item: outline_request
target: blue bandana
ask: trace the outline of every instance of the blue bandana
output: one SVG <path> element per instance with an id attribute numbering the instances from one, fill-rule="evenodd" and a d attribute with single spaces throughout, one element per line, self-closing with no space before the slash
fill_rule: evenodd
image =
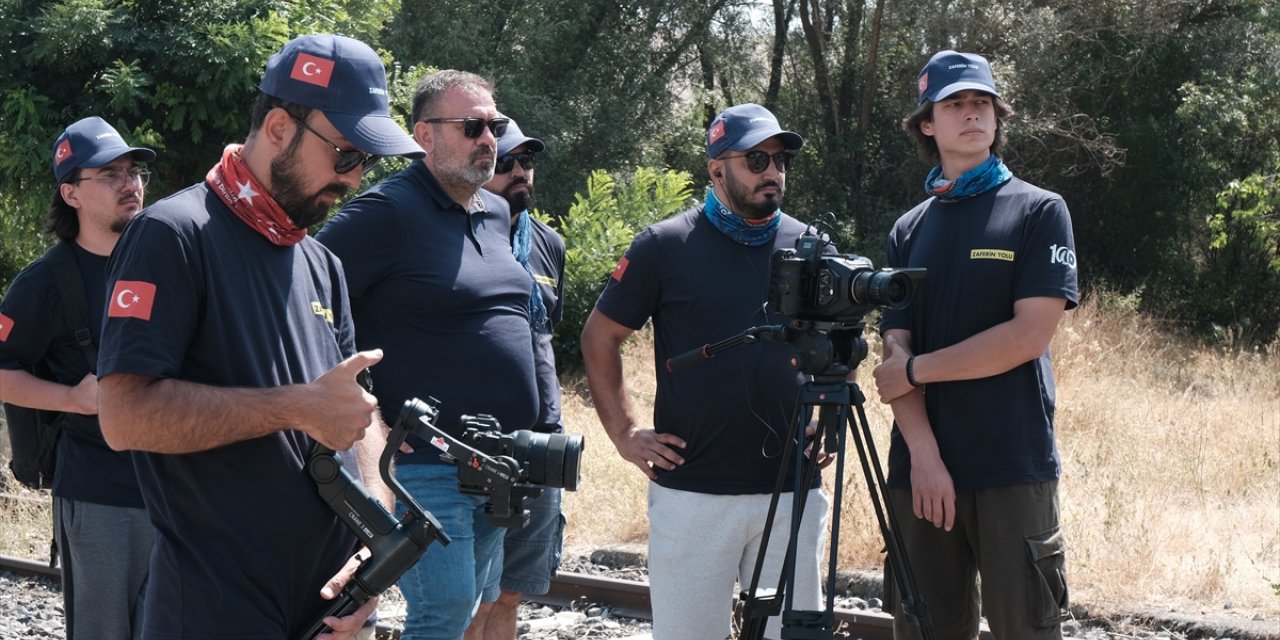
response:
<path id="1" fill-rule="evenodd" d="M 527 309 L 531 328 L 537 331 L 543 330 L 546 326 L 548 318 L 546 308 L 539 289 L 538 283 L 529 264 L 529 260 L 532 244 L 532 223 L 527 209 L 518 214 L 517 220 L 512 239 L 513 254 L 517 260 L 524 268 L 531 278 L 531 293 Z"/>
<path id="2" fill-rule="evenodd" d="M 1003 184 L 1013 177 L 1012 172 L 1005 166 L 997 155 L 991 154 L 985 162 L 971 169 L 954 181 L 943 179 L 941 166 L 935 166 L 928 175 L 925 181 L 925 190 L 928 195 L 933 196 L 944 202 L 951 202 L 979 195 Z"/>
<path id="3" fill-rule="evenodd" d="M 781 210 L 776 211 L 765 218 L 757 220 L 749 220 L 735 214 L 722 204 L 715 195 L 714 189 L 708 187 L 704 208 L 705 217 L 720 231 L 737 243 L 748 246 L 759 246 L 772 242 L 781 221 Z"/>

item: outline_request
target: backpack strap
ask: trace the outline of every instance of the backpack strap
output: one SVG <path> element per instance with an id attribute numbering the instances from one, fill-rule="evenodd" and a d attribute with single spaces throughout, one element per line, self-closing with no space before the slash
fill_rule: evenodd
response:
<path id="1" fill-rule="evenodd" d="M 65 320 L 68 328 L 86 358 L 90 372 L 96 371 L 97 361 L 97 349 L 92 338 L 85 287 L 75 257 L 74 251 L 68 242 L 61 239 L 46 251 L 45 257 L 53 273 L 65 313 Z"/>

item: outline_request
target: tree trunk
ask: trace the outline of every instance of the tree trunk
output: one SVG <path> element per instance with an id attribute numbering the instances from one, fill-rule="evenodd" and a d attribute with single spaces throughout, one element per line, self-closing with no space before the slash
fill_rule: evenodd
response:
<path id="1" fill-rule="evenodd" d="M 825 57 L 825 48 L 822 36 L 823 28 L 817 0 L 800 0 L 800 17 L 803 30 L 814 63 L 815 87 L 823 114 L 824 124 L 828 138 L 835 138 L 840 132 L 840 128 L 829 69 Z"/>
<path id="2" fill-rule="evenodd" d="M 772 112 L 776 109 L 778 94 L 780 90 L 782 70 L 790 22 L 794 9 L 796 0 L 773 0 L 775 31 L 770 63 L 770 72 L 769 81 L 764 98 L 764 106 Z"/>

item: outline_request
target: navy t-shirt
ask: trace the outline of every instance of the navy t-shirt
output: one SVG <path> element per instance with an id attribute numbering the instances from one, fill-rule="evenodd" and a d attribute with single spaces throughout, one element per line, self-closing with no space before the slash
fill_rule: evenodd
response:
<path id="1" fill-rule="evenodd" d="M 776 481 L 785 440 L 805 377 L 789 363 L 795 348 L 784 342 L 767 340 L 751 345 L 741 345 L 673 372 L 665 370 L 666 359 L 732 337 L 755 325 L 784 324 L 790 319 L 766 308 L 772 255 L 778 249 L 792 249 L 807 226 L 784 214 L 774 242 L 756 247 L 740 245 L 712 226 L 698 207 L 651 226 L 636 236 L 597 301 L 596 310 L 612 320 L 637 331 L 652 317 L 654 325 L 657 388 L 653 424 L 658 433 L 672 433 L 686 440 L 685 463 L 670 471 L 656 469 L 658 484 L 673 489 L 715 494 L 771 493 Z"/>
<path id="2" fill-rule="evenodd" d="M 563 298 L 565 251 L 563 240 L 556 232 L 544 223 L 531 216 L 531 246 L 529 263 L 548 314 L 548 326 L 533 332 L 534 363 L 536 373 L 539 409 L 535 427 L 541 431 L 558 431 L 561 419 L 561 396 L 552 341 L 554 328 L 563 318 Z"/>
<path id="3" fill-rule="evenodd" d="M 420 160 L 347 203 L 317 237 L 341 259 L 349 289 L 360 349 L 383 348 L 384 359 L 372 369 L 374 391 L 388 426 L 394 423 L 406 399 L 434 397 L 442 403 L 436 426 L 453 435 L 461 434 L 460 414 L 490 414 L 498 419 L 504 432 L 532 427 L 537 417 L 537 396 L 527 306 L 530 293 L 529 273 L 514 259 L 509 241 L 510 215 L 505 200 L 481 188 L 468 209 L 461 208 L 446 194 Z M 439 450 L 410 435 L 415 453 L 398 455 L 398 463 L 439 463 Z"/>
<path id="4" fill-rule="evenodd" d="M 124 301 L 137 316 L 149 304 L 149 319 L 106 316 L 99 362 L 100 376 L 122 373 L 182 380 L 212 386 L 261 388 L 312 382 L 354 351 L 353 329 L 339 262 L 312 237 L 292 246 L 274 246 L 233 214 L 203 182 L 158 202 L 129 223 L 108 265 L 108 292 L 116 286 L 152 293 Z M 146 596 L 145 631 L 149 638 L 234 637 L 241 638 L 293 638 L 307 629 L 328 607 L 318 590 L 342 567 L 354 549 L 355 539 L 322 500 L 304 467 L 313 440 L 300 431 L 286 430 L 202 452 L 177 455 L 135 453 L 139 479 L 157 535 Z"/>
<path id="5" fill-rule="evenodd" d="M 880 330 L 903 329 L 912 331 L 912 353 L 923 354 L 942 349 L 1013 318 L 1014 302 L 1027 297 L 1065 298 L 1068 310 L 1078 303 L 1075 249 L 1068 209 L 1060 196 L 1014 178 L 1006 184 L 973 198 L 947 203 L 931 198 L 899 218 L 887 241 L 889 267 L 927 267 L 927 276 L 907 310 L 885 310 Z M 1051 362 L 1047 353 L 1000 375 L 980 379 L 927 384 L 925 396 L 927 411 L 943 459 L 957 487 L 978 488 L 1050 480 L 1061 474 L 1053 423 L 1055 395 Z M 910 454 L 895 424 L 891 438 L 889 483 L 901 487 L 910 486 Z"/>
<path id="6" fill-rule="evenodd" d="M 31 371 L 42 360 L 49 368 L 55 382 L 70 386 L 78 385 L 86 374 L 96 369 L 96 363 L 89 363 L 68 327 L 64 304 L 50 266 L 41 258 L 28 265 L 15 279 L 0 306 L 0 312 L 7 320 L 0 319 L 0 337 L 0 369 Z M 105 442 L 96 415 L 67 413 L 63 421 L 62 435 L 59 441 L 52 490 L 54 496 L 104 505 L 141 508 L 143 503 L 130 453 L 113 451 Z M 106 257 L 93 254 L 70 242 L 83 286 L 93 342 L 100 344 L 100 320 L 104 313 Z"/>

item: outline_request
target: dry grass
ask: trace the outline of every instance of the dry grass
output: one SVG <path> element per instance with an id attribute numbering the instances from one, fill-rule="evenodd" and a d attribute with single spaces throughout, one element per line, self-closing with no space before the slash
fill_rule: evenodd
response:
<path id="1" fill-rule="evenodd" d="M 1068 558 L 1073 596 L 1079 602 L 1125 607 L 1150 604 L 1220 606 L 1231 603 L 1240 610 L 1280 614 L 1280 345 L 1266 351 L 1224 350 L 1195 346 L 1162 330 L 1157 323 L 1121 308 L 1106 308 L 1091 299 L 1067 315 L 1053 343 L 1058 401 L 1058 437 L 1064 469 L 1061 487 L 1063 522 L 1070 546 Z M 582 488 L 565 499 L 569 522 L 566 545 L 580 548 L 620 541 L 644 542 L 646 478 L 619 458 L 596 419 L 580 380 L 566 380 L 565 419 L 568 430 L 586 434 Z M 882 544 L 855 452 L 850 444 L 842 510 L 840 564 L 847 569 L 878 569 Z M 624 358 L 633 399 L 641 415 L 650 416 L 654 391 L 651 343 L 642 337 L 630 344 Z M 875 398 L 870 372 L 878 361 L 878 339 L 868 330 L 873 355 L 859 368 L 859 383 L 871 398 L 866 406 L 881 456 L 886 455 L 890 413 Z"/>

